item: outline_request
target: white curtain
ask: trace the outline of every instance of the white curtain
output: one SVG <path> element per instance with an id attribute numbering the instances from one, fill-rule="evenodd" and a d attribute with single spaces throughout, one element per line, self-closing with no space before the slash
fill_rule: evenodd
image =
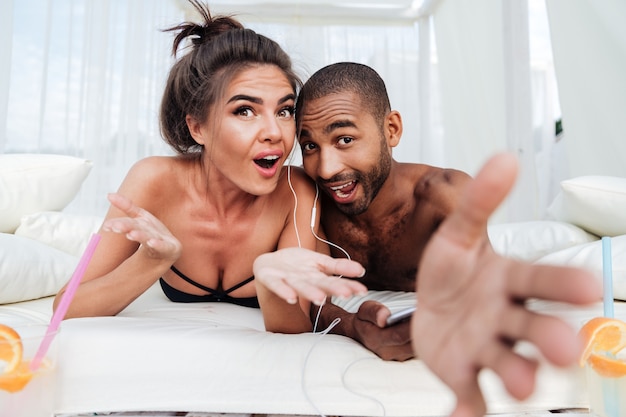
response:
<path id="1" fill-rule="evenodd" d="M 428 0 L 428 14 L 419 14 L 414 6 L 420 2 L 405 1 L 407 9 L 401 13 L 391 8 L 359 9 L 368 5 L 355 0 L 348 9 L 345 2 L 315 10 L 315 1 L 276 5 L 261 1 L 254 8 L 218 1 L 213 11 L 235 13 L 244 24 L 278 41 L 289 53 L 304 80 L 322 66 L 339 61 L 358 61 L 374 67 L 386 81 L 393 107 L 402 113 L 405 126 L 403 138 L 393 155 L 401 162 L 419 162 L 462 169 L 472 174 L 490 153 L 504 149 L 516 151 L 523 162 L 523 175 L 510 204 L 502 210 L 499 220 L 519 220 L 539 216 L 550 196 L 537 187 L 537 173 L 552 172 L 552 157 L 534 165 L 537 158 L 549 151 L 542 143 L 554 144 L 553 85 L 547 71 L 529 68 L 527 3 L 538 0 L 509 0 L 503 3 L 486 0 Z M 108 206 L 105 194 L 116 189 L 132 163 L 147 155 L 171 153 L 159 136 L 157 114 L 164 81 L 172 61 L 170 54 L 172 35 L 159 30 L 183 20 L 188 9 L 181 7 L 183 0 L 11 0 L 0 2 L 0 39 L 2 66 L 0 73 L 0 152 L 42 152 L 70 154 L 91 159 L 95 166 L 69 211 L 102 215 Z"/>
<path id="2" fill-rule="evenodd" d="M 68 154 L 93 160 L 93 168 L 76 199 L 67 210 L 102 215 L 107 208 L 106 193 L 114 191 L 133 162 L 146 155 L 170 152 L 159 138 L 157 118 L 159 99 L 167 69 L 171 63 L 170 52 L 170 36 L 159 30 L 182 20 L 182 12 L 169 0 L 28 0 L 12 1 L 2 1 L 2 17 L 10 22 L 1 33 L 3 61 L 0 82 L 0 102 L 9 104 L 4 109 L 0 106 L 1 133 L 0 151 L 7 153 L 27 152 Z"/>
<path id="3" fill-rule="evenodd" d="M 392 106 L 403 114 L 404 132 L 400 145 L 394 150 L 394 156 L 397 160 L 405 162 L 429 161 L 435 156 L 425 155 L 420 145 L 422 141 L 420 134 L 421 117 L 419 80 L 418 76 L 419 46 L 418 28 L 416 24 L 390 25 L 391 26 L 368 24 L 340 25 L 336 24 L 328 25 L 318 20 L 306 24 L 274 23 L 270 24 L 251 22 L 249 26 L 279 42 L 290 55 L 304 80 L 317 70 L 326 65 L 341 61 L 351 61 L 366 64 L 374 68 L 386 82 Z"/>
<path id="4" fill-rule="evenodd" d="M 566 143 L 567 169 L 570 176 L 599 175 L 626 177 L 626 135 L 623 121 L 626 114 L 626 11 L 626 3 L 622 0 L 547 0 L 560 98 L 563 116 L 563 138 Z"/>
<path id="5" fill-rule="evenodd" d="M 495 152 L 508 151 L 516 154 L 520 163 L 520 171 L 515 188 L 493 218 L 492 222 L 533 220 L 543 218 L 547 205 L 552 201 L 559 178 L 552 174 L 552 149 L 556 142 L 554 127 L 556 99 L 550 59 L 538 63 L 532 53 L 528 3 L 537 8 L 537 1 L 515 0 L 496 2 L 488 0 L 444 0 L 434 12 L 434 16 L 442 94 L 445 137 L 445 164 L 475 174 L 483 162 Z M 533 25 L 537 26 L 542 15 L 531 13 Z"/>

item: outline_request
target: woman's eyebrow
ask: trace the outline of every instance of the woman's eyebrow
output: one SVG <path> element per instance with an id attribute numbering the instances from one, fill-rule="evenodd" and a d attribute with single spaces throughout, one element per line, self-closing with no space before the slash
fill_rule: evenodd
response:
<path id="1" fill-rule="evenodd" d="M 289 94 L 285 96 L 278 101 L 278 104 L 281 104 L 287 101 L 291 100 L 295 101 L 296 99 L 296 98 L 295 94 Z"/>
<path id="2" fill-rule="evenodd" d="M 228 103 L 239 101 L 248 101 L 257 104 L 263 104 L 263 99 L 259 97 L 255 97 L 243 94 L 238 94 L 231 97 L 227 102 Z M 295 101 L 295 94 L 288 94 L 278 100 L 278 105 L 288 101 L 293 100 Z"/>
<path id="3" fill-rule="evenodd" d="M 226 102 L 229 103 L 237 101 L 249 101 L 258 104 L 262 104 L 263 100 L 260 98 L 242 94 L 238 94 L 233 96 Z"/>

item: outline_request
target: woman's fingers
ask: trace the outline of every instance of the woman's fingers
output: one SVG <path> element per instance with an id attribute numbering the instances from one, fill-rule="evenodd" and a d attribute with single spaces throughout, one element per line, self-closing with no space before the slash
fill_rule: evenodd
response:
<path id="1" fill-rule="evenodd" d="M 356 262 L 345 258 L 333 258 L 319 253 L 316 255 L 320 255 L 318 262 L 320 263 L 321 269 L 326 275 L 333 276 L 343 276 L 360 278 L 364 276 L 365 272 L 363 266 Z"/>
<path id="2" fill-rule="evenodd" d="M 135 205 L 132 201 L 122 195 L 113 193 L 107 196 L 112 205 L 128 216 L 126 217 L 118 217 L 109 219 L 104 222 L 101 229 L 106 232 L 111 232 L 124 235 L 128 240 L 136 242 L 145 247 L 148 255 L 153 258 L 170 258 L 174 259 L 178 257 L 182 249 L 182 245 L 160 221 L 148 211 Z"/>
<path id="3" fill-rule="evenodd" d="M 130 217 L 139 217 L 143 215 L 147 212 L 141 208 L 135 205 L 131 200 L 124 196 L 120 194 L 116 193 L 111 193 L 107 195 L 107 198 L 112 205 L 122 211 Z"/>
<path id="4" fill-rule="evenodd" d="M 364 285 L 354 280 L 344 278 L 340 276 L 362 276 L 365 270 L 359 263 L 345 259 L 335 259 L 329 256 L 309 250 L 298 248 L 285 248 L 275 252 L 263 254 L 256 259 L 253 266 L 255 278 L 262 282 L 266 287 L 288 302 L 294 302 L 295 295 L 302 297 L 318 305 L 322 303 L 327 296 L 349 297 L 353 295 L 365 293 L 367 289 Z"/>

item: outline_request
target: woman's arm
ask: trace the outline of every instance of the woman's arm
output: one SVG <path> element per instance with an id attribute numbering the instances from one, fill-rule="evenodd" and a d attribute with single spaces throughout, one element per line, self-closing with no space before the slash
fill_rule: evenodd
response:
<path id="1" fill-rule="evenodd" d="M 319 233 L 319 210 L 313 210 L 315 202 L 315 186 L 300 168 L 291 167 L 290 179 L 298 200 L 294 216 L 292 211 L 287 220 L 279 241 L 277 251 L 259 256 L 255 261 L 253 267 L 259 299 L 263 313 L 266 329 L 270 331 L 289 333 L 311 331 L 312 325 L 309 318 L 310 302 L 320 304 L 324 302 L 326 295 L 348 296 L 367 291 L 363 285 L 355 281 L 339 278 L 338 275 L 353 276 L 363 276 L 364 270 L 360 264 L 344 259 L 335 259 L 315 251 L 320 243 L 313 232 Z"/>
<path id="2" fill-rule="evenodd" d="M 169 267 L 180 256 L 181 246 L 178 241 L 159 220 L 150 213 L 134 204 L 126 195 L 145 202 L 149 195 L 146 179 L 149 175 L 149 165 L 139 163 L 129 172 L 118 193 L 109 196 L 111 206 L 100 229 L 101 238 L 93 257 L 78 288 L 65 317 L 101 316 L 116 315 L 150 287 Z M 66 288 L 64 286 L 55 297 L 53 308 L 56 308 Z"/>

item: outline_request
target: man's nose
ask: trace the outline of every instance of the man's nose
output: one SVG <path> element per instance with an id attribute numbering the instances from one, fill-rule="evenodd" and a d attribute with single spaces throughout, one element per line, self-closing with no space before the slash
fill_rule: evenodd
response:
<path id="1" fill-rule="evenodd" d="M 325 180 L 329 180 L 330 179 L 341 172 L 343 168 L 343 165 L 339 156 L 333 149 L 325 149 L 320 152 L 319 156 L 317 174 L 319 177 Z"/>

